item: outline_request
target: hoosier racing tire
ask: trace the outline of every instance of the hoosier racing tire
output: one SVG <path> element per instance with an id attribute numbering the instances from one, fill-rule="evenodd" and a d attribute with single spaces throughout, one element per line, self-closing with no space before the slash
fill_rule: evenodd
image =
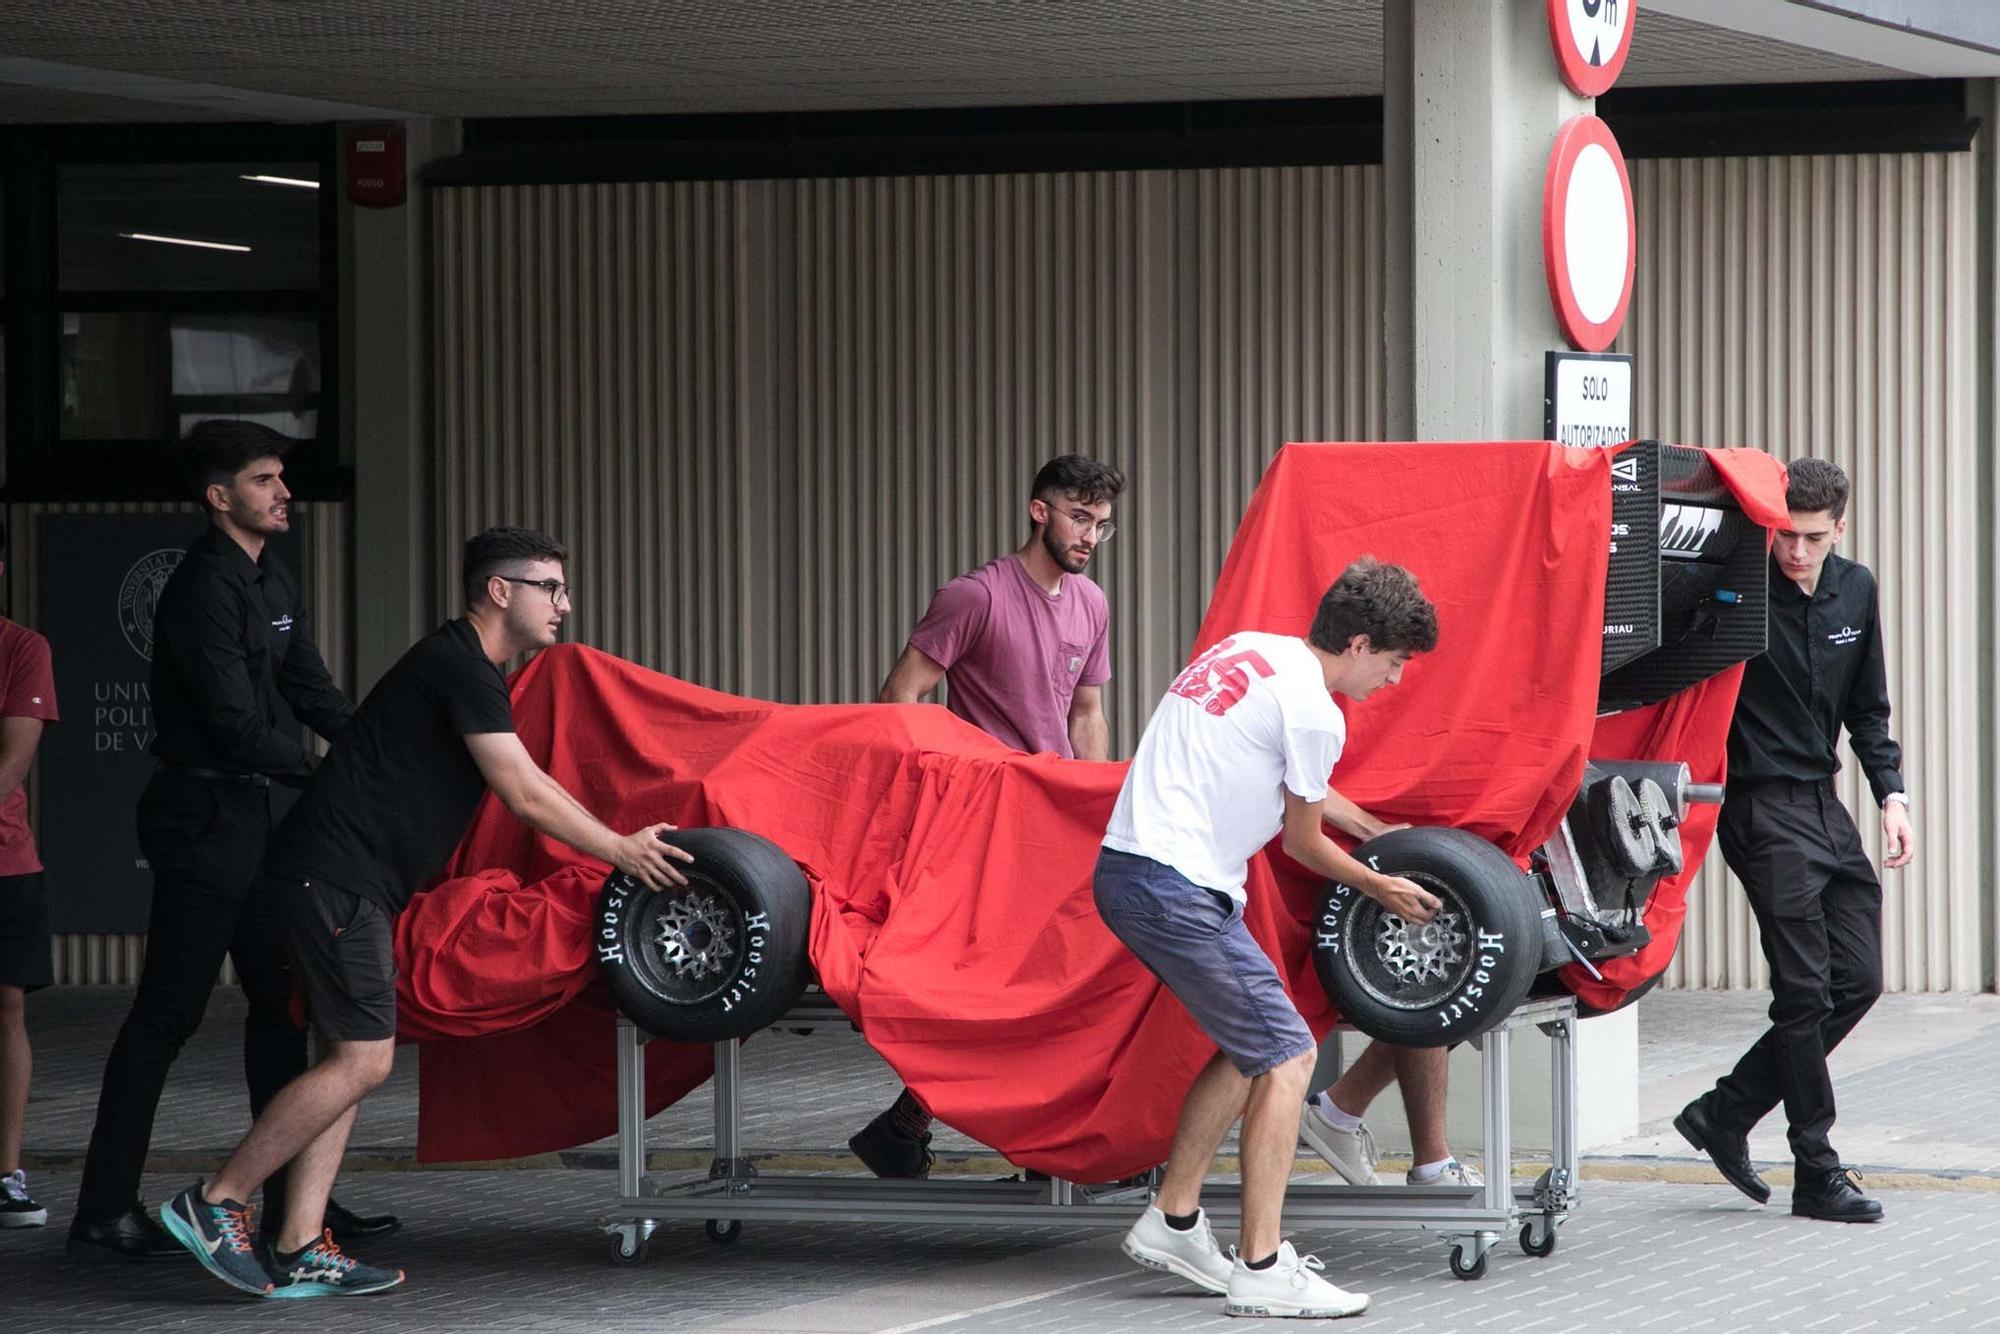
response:
<path id="1" fill-rule="evenodd" d="M 798 865 L 772 842 L 748 831 L 725 828 L 680 829 L 662 837 L 693 855 L 693 863 L 677 863 L 689 883 L 654 892 L 621 872 L 613 872 L 600 892 L 591 934 L 597 965 L 620 1011 L 653 1036 L 687 1042 L 711 1042 L 744 1037 L 779 1020 L 797 1001 L 806 984 L 810 891 Z"/>
<path id="2" fill-rule="evenodd" d="M 1541 897 L 1531 879 L 1492 843 L 1464 831 L 1444 828 L 1413 828 L 1393 831 L 1361 844 L 1354 856 L 1377 870 L 1413 880 L 1438 897 L 1443 906 L 1431 923 L 1415 926 L 1344 883 L 1327 881 L 1314 922 L 1313 956 L 1316 973 L 1341 1015 L 1367 1036 L 1407 1048 L 1447 1046 L 1473 1038 L 1493 1027 L 1527 997 L 1539 967 Z"/>

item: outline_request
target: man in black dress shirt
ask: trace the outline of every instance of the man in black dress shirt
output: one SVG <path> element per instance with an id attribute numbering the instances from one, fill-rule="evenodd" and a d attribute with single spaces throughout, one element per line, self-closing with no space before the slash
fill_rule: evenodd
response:
<path id="1" fill-rule="evenodd" d="M 1886 869 L 1903 868 L 1916 852 L 1899 746 L 1892 737 L 1876 583 L 1868 568 L 1830 553 L 1844 533 L 1849 481 L 1840 468 L 1824 459 L 1802 459 L 1791 464 L 1787 500 L 1791 527 L 1777 536 L 1772 556 L 1768 651 L 1747 664 L 1728 742 L 1728 783 L 1717 834 L 1725 860 L 1745 886 L 1772 975 L 1771 1026 L 1712 1091 L 1688 1105 L 1674 1123 L 1695 1148 L 1706 1151 L 1729 1181 L 1761 1204 L 1771 1193 L 1749 1161 L 1746 1135 L 1762 1117 L 1783 1102 L 1796 1166 L 1792 1213 L 1831 1221 L 1872 1222 L 1883 1217 L 1879 1203 L 1864 1196 L 1828 1141 L 1836 1107 L 1826 1057 L 1872 1006 L 1881 989 L 1881 887 L 1856 828 L 1833 788 L 1838 733 L 1843 725 L 1881 811 Z"/>
<path id="2" fill-rule="evenodd" d="M 296 726 L 285 720 L 280 701 L 319 735 L 333 740 L 353 717 L 354 704 L 333 682 L 314 642 L 297 579 L 267 547 L 267 539 L 288 530 L 290 494 L 282 478 L 286 437 L 255 423 L 214 418 L 195 425 L 181 446 L 210 523 L 169 578 L 156 607 L 150 686 L 158 767 L 138 803 L 139 840 L 155 878 L 145 963 L 133 1005 L 108 1059 L 67 1249 L 83 1259 L 172 1257 L 180 1250 L 146 1211 L 137 1190 L 169 1066 L 200 1022 L 226 954 L 249 1001 L 243 1064 L 253 1115 L 307 1066 L 307 1036 L 288 1014 L 292 984 L 273 907 L 254 886 L 271 827 L 271 784 L 302 785 L 315 766 Z M 332 1225 L 350 1237 L 394 1230 L 394 1218 L 361 1219 L 335 1208 Z M 267 1189 L 267 1203 L 284 1192 L 282 1173 Z"/>

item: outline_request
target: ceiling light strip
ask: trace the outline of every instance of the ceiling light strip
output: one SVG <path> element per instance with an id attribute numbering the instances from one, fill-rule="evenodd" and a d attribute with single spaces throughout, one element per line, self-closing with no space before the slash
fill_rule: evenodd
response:
<path id="1" fill-rule="evenodd" d="M 119 232 L 120 238 L 156 243 L 168 244 L 238 253 L 249 253 L 252 248 L 247 245 L 135 232 Z"/>

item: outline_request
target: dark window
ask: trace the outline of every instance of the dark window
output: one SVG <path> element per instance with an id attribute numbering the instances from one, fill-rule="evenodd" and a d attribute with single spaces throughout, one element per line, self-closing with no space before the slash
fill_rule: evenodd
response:
<path id="1" fill-rule="evenodd" d="M 59 282 L 64 291 L 146 291 L 313 290 L 320 284 L 318 168 L 310 163 L 238 163 L 131 163 L 66 165 L 60 169 L 58 195 Z"/>
<path id="2" fill-rule="evenodd" d="M 64 313 L 61 343 L 61 433 L 65 440 L 142 441 L 176 438 L 197 420 L 219 416 L 250 418 L 301 441 L 317 438 L 320 391 L 319 327 L 316 318 L 302 315 L 118 311 Z"/>
<path id="3" fill-rule="evenodd" d="M 332 126 L 163 126 L 0 128 L 8 193 L 0 212 L 8 245 L 0 264 L 8 276 L 0 301 L 7 336 L 0 349 L 10 376 L 0 403 L 7 416 L 7 496 L 21 500 L 164 499 L 180 497 L 170 447 L 192 424 L 210 417 L 257 420 L 301 443 L 287 459 L 292 489 L 309 499 L 342 495 L 347 482 L 338 457 L 338 298 L 333 187 L 336 139 Z"/>

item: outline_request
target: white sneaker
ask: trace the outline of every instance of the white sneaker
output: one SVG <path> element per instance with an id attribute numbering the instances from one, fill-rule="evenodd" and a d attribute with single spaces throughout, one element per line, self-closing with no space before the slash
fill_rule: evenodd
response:
<path id="1" fill-rule="evenodd" d="M 1283 1242 L 1274 1266 L 1260 1271 L 1249 1270 L 1239 1253 L 1231 1272 L 1223 1310 L 1225 1315 L 1316 1318 L 1334 1318 L 1360 1314 L 1368 1308 L 1370 1298 L 1365 1294 L 1349 1293 L 1319 1276 L 1325 1267 L 1316 1256 L 1299 1256 L 1290 1242 Z"/>
<path id="2" fill-rule="evenodd" d="M 1371 1186 L 1380 1184 L 1375 1169 L 1379 1155 L 1371 1133 L 1363 1121 L 1352 1128 L 1343 1128 L 1333 1123 L 1316 1098 L 1306 1101 L 1300 1124 L 1300 1138 L 1352 1186 Z"/>
<path id="3" fill-rule="evenodd" d="M 1217 1244 L 1205 1212 L 1198 1210 L 1194 1228 L 1183 1232 L 1170 1227 L 1161 1208 L 1151 1204 L 1128 1232 L 1122 1244 L 1123 1253 L 1143 1267 L 1175 1274 L 1208 1292 L 1220 1295 L 1230 1290 L 1233 1260 Z"/>
<path id="4" fill-rule="evenodd" d="M 1448 1159 L 1437 1175 L 1427 1179 L 1419 1180 L 1413 1167 L 1406 1177 L 1406 1185 L 1439 1186 L 1482 1187 L 1484 1183 L 1482 1175 L 1453 1158 Z"/>

